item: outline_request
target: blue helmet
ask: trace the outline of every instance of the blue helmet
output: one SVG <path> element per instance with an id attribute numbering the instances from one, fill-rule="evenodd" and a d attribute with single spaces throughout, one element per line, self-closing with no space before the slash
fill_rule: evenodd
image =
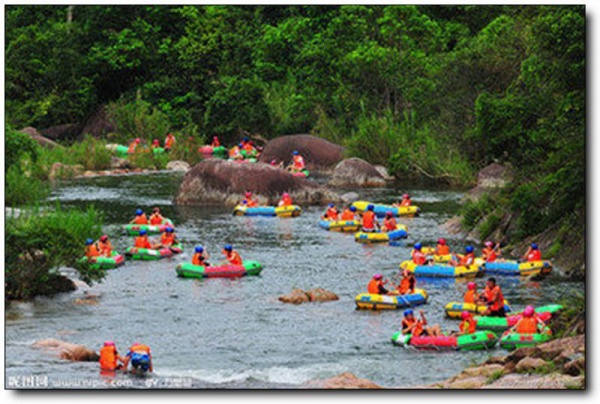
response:
<path id="1" fill-rule="evenodd" d="M 357 210 L 355 206 L 351 206 L 350 209 L 350 211 L 355 212 Z"/>
<path id="2" fill-rule="evenodd" d="M 414 314 L 412 309 L 408 309 L 403 312 L 404 317 L 407 317 L 409 315 L 414 315 Z"/>
<path id="3" fill-rule="evenodd" d="M 86 246 L 89 245 L 93 244 L 93 239 L 89 238 L 87 238 L 85 244 Z"/>
<path id="4" fill-rule="evenodd" d="M 299 154 L 298 151 L 294 150 L 292 154 L 294 155 L 298 155 Z"/>
<path id="5" fill-rule="evenodd" d="M 373 204 L 369 204 L 367 207 L 367 210 L 372 211 L 374 210 L 374 206 Z"/>
<path id="6" fill-rule="evenodd" d="M 196 246 L 195 248 L 195 252 L 198 253 L 202 253 L 204 250 L 202 246 Z"/>
<path id="7" fill-rule="evenodd" d="M 230 244 L 226 244 L 224 247 L 224 250 L 228 251 L 232 251 L 232 246 Z"/>
<path id="8" fill-rule="evenodd" d="M 143 210 L 141 209 L 137 209 L 135 213 L 137 214 L 135 215 L 139 215 L 138 216 L 143 214 Z"/>
<path id="9" fill-rule="evenodd" d="M 147 230 L 145 229 L 143 229 L 139 231 L 140 236 L 141 235 L 145 235 L 147 234 Z"/>
<path id="10" fill-rule="evenodd" d="M 243 142 L 248 142 L 249 140 L 249 138 L 248 137 L 244 137 L 243 140 Z"/>
<path id="11" fill-rule="evenodd" d="M 330 208 L 334 207 L 335 206 L 334 203 L 329 203 L 328 206 Z"/>
<path id="12" fill-rule="evenodd" d="M 473 247 L 469 245 L 470 246 L 466 246 L 465 248 L 465 251 L 468 253 L 472 253 L 473 251 Z"/>
<path id="13" fill-rule="evenodd" d="M 414 244 L 414 249 L 419 250 L 421 250 L 422 246 L 420 242 L 418 242 Z"/>
<path id="14" fill-rule="evenodd" d="M 536 243 L 532 243 L 531 246 L 532 249 L 536 250 L 538 249 L 538 245 Z"/>
<path id="15" fill-rule="evenodd" d="M 175 232 L 174 231 L 174 229 L 172 227 L 168 227 L 164 230 L 169 233 Z"/>
<path id="16" fill-rule="evenodd" d="M 240 147 L 243 147 L 243 145 L 244 144 L 240 143 L 239 142 L 238 147 L 242 148 Z"/>

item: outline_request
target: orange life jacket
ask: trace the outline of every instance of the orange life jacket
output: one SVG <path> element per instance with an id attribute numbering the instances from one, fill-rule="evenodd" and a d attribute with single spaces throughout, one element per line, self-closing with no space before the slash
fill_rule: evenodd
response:
<path id="1" fill-rule="evenodd" d="M 476 290 L 467 290 L 467 291 L 464 296 L 464 303 L 466 303 L 475 304 L 476 298 Z"/>
<path id="2" fill-rule="evenodd" d="M 388 219 L 389 218 L 384 219 L 383 223 L 385 228 L 389 231 L 393 231 L 396 230 L 397 226 L 397 222 L 396 221 L 393 217 Z"/>
<path id="3" fill-rule="evenodd" d="M 165 140 L 165 148 L 167 149 L 172 148 L 175 142 L 175 138 L 172 134 L 168 134 Z"/>
<path id="4" fill-rule="evenodd" d="M 341 220 L 347 221 L 352 220 L 354 220 L 355 216 L 354 212 L 348 209 L 345 209 L 342 214 L 341 216 Z"/>
<path id="5" fill-rule="evenodd" d="M 524 317 L 517 323 L 516 328 L 516 332 L 522 334 L 532 334 L 537 333 L 537 322 L 535 318 L 531 317 L 532 318 Z"/>
<path id="6" fill-rule="evenodd" d="M 422 253 L 423 252 L 417 250 L 413 250 L 412 256 L 413 260 L 414 263 L 418 265 L 424 265 L 426 262 L 426 255 Z"/>
<path id="7" fill-rule="evenodd" d="M 197 265 L 206 266 L 205 258 L 203 253 L 195 253 L 192 258 L 192 263 L 193 265 Z"/>
<path id="8" fill-rule="evenodd" d="M 245 145 L 244 143 L 243 150 L 244 150 L 248 153 L 251 153 L 255 148 L 250 143 L 246 143 Z"/>
<path id="9" fill-rule="evenodd" d="M 241 257 L 237 251 L 232 251 L 231 253 L 227 255 L 227 259 L 228 259 L 231 265 L 243 265 Z"/>
<path id="10" fill-rule="evenodd" d="M 497 259 L 497 255 L 494 249 L 492 248 L 487 247 L 483 249 L 482 254 L 485 258 L 486 262 L 493 262 Z"/>
<path id="11" fill-rule="evenodd" d="M 473 264 L 475 256 L 474 253 L 469 253 L 460 257 L 460 265 L 468 266 Z"/>
<path id="12" fill-rule="evenodd" d="M 373 229 L 375 225 L 375 213 L 371 211 L 365 211 L 362 218 L 363 223 L 363 227 L 366 229 Z"/>
<path id="13" fill-rule="evenodd" d="M 161 244 L 165 246 L 171 246 L 175 241 L 175 234 L 173 233 L 170 234 L 166 232 L 162 234 L 161 239 Z"/>
<path id="14" fill-rule="evenodd" d="M 299 169 L 303 169 L 305 166 L 304 159 L 300 156 L 294 156 L 293 159 L 293 164 L 294 168 Z"/>
<path id="15" fill-rule="evenodd" d="M 146 225 L 149 224 L 147 217 L 145 214 L 141 214 L 143 215 L 138 215 L 134 220 L 134 224 Z"/>
<path id="16" fill-rule="evenodd" d="M 100 349 L 100 356 L 99 360 L 100 366 L 102 370 L 116 370 L 118 366 L 118 361 L 117 352 L 115 346 L 105 346 Z"/>
<path id="17" fill-rule="evenodd" d="M 240 149 L 238 146 L 234 146 L 233 148 L 229 150 L 229 157 L 233 158 L 235 157 L 239 157 L 240 155 Z"/>
<path id="18" fill-rule="evenodd" d="M 161 214 L 155 214 L 153 213 L 150 217 L 150 224 L 153 225 L 158 225 L 163 223 L 164 219 Z"/>
<path id="19" fill-rule="evenodd" d="M 460 331 L 465 333 L 466 334 L 473 334 L 476 330 L 476 323 L 473 318 L 466 318 L 468 319 L 462 321 L 459 325 L 459 329 Z"/>
<path id="20" fill-rule="evenodd" d="M 134 153 L 135 151 L 135 147 L 136 149 L 137 144 L 136 142 L 132 142 L 129 146 L 128 151 L 128 153 Z"/>
<path id="21" fill-rule="evenodd" d="M 423 323 L 419 320 L 413 318 L 412 320 L 409 320 L 405 318 L 402 321 L 402 329 L 404 329 L 412 326 L 412 325 L 416 323 L 415 329 L 414 327 L 411 335 L 417 337 L 421 335 L 423 331 Z"/>
<path id="22" fill-rule="evenodd" d="M 398 288 L 399 293 L 403 295 L 411 291 L 410 287 L 411 285 L 411 281 L 412 277 L 408 276 L 409 277 L 403 277 Z"/>
<path id="23" fill-rule="evenodd" d="M 109 240 L 108 240 L 105 242 L 100 241 L 98 244 L 99 244 L 99 250 L 101 254 L 107 257 L 110 257 L 112 254 L 112 246 Z"/>
<path id="24" fill-rule="evenodd" d="M 406 207 L 411 206 L 411 202 L 412 203 L 410 199 L 404 199 L 401 201 L 401 205 L 402 207 Z"/>
<path id="25" fill-rule="evenodd" d="M 338 216 L 339 214 L 337 210 L 334 206 L 333 208 L 328 208 L 326 212 L 326 217 L 330 220 L 338 220 Z"/>
<path id="26" fill-rule="evenodd" d="M 438 243 L 436 251 L 436 255 L 446 255 L 450 254 L 450 250 L 448 246 L 447 245 L 443 245 L 439 244 Z"/>
<path id="27" fill-rule="evenodd" d="M 100 253 L 98 250 L 98 249 L 95 244 L 91 244 L 91 245 L 85 247 L 85 253 L 86 257 L 90 258 L 97 257 L 101 254 Z"/>
<path id="28" fill-rule="evenodd" d="M 533 250 L 528 254 L 527 259 L 530 262 L 534 261 L 538 261 L 542 260 L 542 255 L 540 250 L 539 249 L 537 250 Z"/>
<path id="29" fill-rule="evenodd" d="M 368 284 L 367 289 L 368 293 L 371 294 L 380 294 L 380 286 L 382 285 L 382 281 L 381 280 L 371 279 Z"/>
<path id="30" fill-rule="evenodd" d="M 254 207 L 258 206 L 258 205 L 257 201 L 251 198 L 246 200 L 247 202 L 246 206 L 249 207 Z"/>
<path id="31" fill-rule="evenodd" d="M 140 344 L 130 347 L 129 351 L 132 352 L 141 352 L 145 353 L 149 355 L 150 353 L 150 349 L 148 346 L 141 344 Z"/>
<path id="32" fill-rule="evenodd" d="M 282 197 L 281 201 L 281 205 L 279 206 L 291 206 L 293 204 L 292 199 L 292 198 L 288 196 L 286 197 Z"/>
<path id="33" fill-rule="evenodd" d="M 486 295 L 490 309 L 494 311 L 496 311 L 500 309 L 500 308 L 504 306 L 504 298 L 500 288 L 497 284 L 492 290 L 488 289 L 486 291 Z M 494 299 L 494 294 L 497 293 L 496 298 L 496 300 L 492 300 Z"/>
<path id="34" fill-rule="evenodd" d="M 149 249 L 152 247 L 149 241 L 147 236 L 138 236 L 137 238 L 136 236 L 134 247 L 139 248 L 144 248 Z"/>

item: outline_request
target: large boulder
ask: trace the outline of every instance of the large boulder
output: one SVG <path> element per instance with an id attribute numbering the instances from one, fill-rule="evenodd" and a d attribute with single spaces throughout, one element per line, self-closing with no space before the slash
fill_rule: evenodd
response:
<path id="1" fill-rule="evenodd" d="M 175 199 L 175 203 L 181 205 L 214 204 L 225 204 L 233 207 L 238 204 L 245 191 L 250 191 L 259 196 L 259 202 L 275 206 L 283 192 L 288 192 L 297 205 L 324 205 L 330 202 L 341 202 L 340 196 L 311 181 L 295 176 L 288 172 L 262 163 L 241 163 L 217 159 L 207 159 L 195 165 L 185 176 Z"/>
<path id="2" fill-rule="evenodd" d="M 285 165 L 289 164 L 292 158 L 292 153 L 295 149 L 303 156 L 308 170 L 312 171 L 317 170 L 322 170 L 327 171 L 333 168 L 339 162 L 343 159 L 343 154 L 344 148 L 340 146 L 318 137 L 310 135 L 288 135 L 273 139 L 266 144 L 259 158 L 259 162 L 269 163 L 273 160 L 279 162 L 283 161 Z"/>
<path id="3" fill-rule="evenodd" d="M 27 127 L 20 130 L 19 132 L 24 133 L 28 135 L 39 144 L 44 147 L 49 148 L 62 147 L 55 142 L 41 135 L 35 128 L 31 127 Z"/>
<path id="4" fill-rule="evenodd" d="M 74 361 L 90 361 L 94 362 L 99 360 L 98 354 L 84 346 L 54 339 L 48 339 L 35 342 L 32 346 L 35 348 L 44 349 L 48 351 L 53 352 L 63 359 Z"/>
<path id="5" fill-rule="evenodd" d="M 468 191 L 465 196 L 466 199 L 477 200 L 483 195 L 491 190 L 504 188 L 513 178 L 513 171 L 510 165 L 506 165 L 504 166 L 497 163 L 492 163 L 485 167 L 478 172 L 477 179 L 477 183 L 476 187 Z"/>
<path id="6" fill-rule="evenodd" d="M 97 138 L 102 137 L 109 133 L 116 131 L 116 126 L 111 120 L 108 116 L 106 110 L 106 106 L 101 106 L 91 115 L 87 118 L 82 126 L 80 133 L 80 139 L 87 134 Z"/>
<path id="7" fill-rule="evenodd" d="M 309 381 L 307 384 L 307 388 L 328 389 L 381 389 L 382 387 L 367 379 L 362 379 L 349 372 L 346 372 L 339 375 L 326 379 Z"/>
<path id="8" fill-rule="evenodd" d="M 382 187 L 386 185 L 386 181 L 376 168 L 365 160 L 354 157 L 342 161 L 335 166 L 329 185 L 335 187 Z"/>
<path id="9" fill-rule="evenodd" d="M 69 141 L 75 140 L 81 132 L 81 126 L 77 124 L 73 123 L 64 124 L 55 126 L 40 130 L 41 135 L 45 137 L 54 141 L 62 141 L 66 140 Z"/>
<path id="10" fill-rule="evenodd" d="M 278 300 L 285 303 L 300 304 L 310 302 L 308 295 L 303 290 L 299 289 L 293 289 L 291 292 L 285 295 L 279 296 Z"/>

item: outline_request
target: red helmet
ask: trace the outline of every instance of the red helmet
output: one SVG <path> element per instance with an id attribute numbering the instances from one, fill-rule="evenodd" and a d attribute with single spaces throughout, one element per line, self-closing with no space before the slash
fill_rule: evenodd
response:
<path id="1" fill-rule="evenodd" d="M 252 194 L 251 192 L 246 192 L 245 195 L 245 197 L 249 197 L 253 195 Z"/>
<path id="2" fill-rule="evenodd" d="M 493 245 L 494 244 L 490 241 L 486 241 L 484 245 L 489 248 L 491 248 Z"/>
<path id="3" fill-rule="evenodd" d="M 107 235 L 103 235 L 100 237 L 100 241 L 104 242 L 105 241 L 109 238 L 108 237 Z"/>
<path id="4" fill-rule="evenodd" d="M 135 141 L 135 143 L 140 143 L 141 141 L 141 139 L 140 138 L 136 138 Z"/>
<path id="5" fill-rule="evenodd" d="M 469 282 L 467 285 L 467 289 L 470 290 L 475 290 L 476 288 L 476 283 L 474 282 Z"/>
<path id="6" fill-rule="evenodd" d="M 464 320 L 466 320 L 466 319 L 471 317 L 471 313 L 467 311 L 463 311 L 461 314 L 461 318 Z"/>
<path id="7" fill-rule="evenodd" d="M 439 238 L 438 240 L 438 244 L 444 245 L 446 244 L 446 240 L 443 238 Z"/>
<path id="8" fill-rule="evenodd" d="M 387 212 L 386 213 L 386 217 L 392 217 L 393 215 L 394 214 L 390 211 L 389 211 Z"/>
<path id="9" fill-rule="evenodd" d="M 373 279 L 382 279 L 382 275 L 380 274 L 375 274 L 373 277 Z"/>
<path id="10" fill-rule="evenodd" d="M 289 197 L 289 193 L 285 192 L 282 194 L 282 197 Z"/>
<path id="11" fill-rule="evenodd" d="M 534 307 L 532 306 L 527 306 L 523 312 L 523 316 L 526 317 L 531 317 L 534 315 L 535 311 Z"/>
<path id="12" fill-rule="evenodd" d="M 403 194 L 402 198 L 403 197 L 405 199 L 411 198 L 410 197 L 410 195 L 408 194 Z"/>
<path id="13" fill-rule="evenodd" d="M 153 142 L 153 144 L 159 144 L 159 140 L 158 139 L 154 139 Z"/>

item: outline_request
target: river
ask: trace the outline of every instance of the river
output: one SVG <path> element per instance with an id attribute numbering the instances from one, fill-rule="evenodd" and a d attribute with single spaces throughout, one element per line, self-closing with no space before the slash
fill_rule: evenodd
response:
<path id="1" fill-rule="evenodd" d="M 428 384 L 445 379 L 469 365 L 502 353 L 499 349 L 480 352 L 428 352 L 394 347 L 389 339 L 399 326 L 402 311 L 355 311 L 354 297 L 365 290 L 369 280 L 376 271 L 392 278 L 397 272 L 399 262 L 410 258 L 411 244 L 417 241 L 432 245 L 438 237 L 445 237 L 454 250 L 461 251 L 467 242 L 444 231 L 438 226 L 456 213 L 462 193 L 457 191 L 417 187 L 411 189 L 389 188 L 359 191 L 360 197 L 390 203 L 396 195 L 408 191 L 423 213 L 419 218 L 399 220 L 408 226 L 409 238 L 399 246 L 356 244 L 351 234 L 331 233 L 318 228 L 318 219 L 324 208 L 306 207 L 300 217 L 291 219 L 233 217 L 228 207 L 181 207 L 171 204 L 181 180 L 181 173 L 154 174 L 95 178 L 66 181 L 55 189 L 51 198 L 59 200 L 65 206 L 86 206 L 92 204 L 105 213 L 105 228 L 118 252 L 133 244 L 121 226 L 132 218 L 137 207 L 148 210 L 157 205 L 175 222 L 177 236 L 183 240 L 186 251 L 179 256 L 156 262 L 129 261 L 122 267 L 110 271 L 102 283 L 93 285 L 87 292 L 100 295 L 98 305 L 78 305 L 74 302 L 85 290 L 11 304 L 6 309 L 6 386 L 34 378 L 37 387 L 64 388 L 159 387 L 168 388 L 298 388 L 311 379 L 330 377 L 347 371 L 387 387 L 408 387 Z M 99 350 L 104 340 L 114 340 L 122 354 L 132 342 L 139 341 L 152 347 L 155 374 L 145 380 L 126 375 L 100 376 L 97 363 L 64 361 L 31 346 L 35 341 L 49 338 L 61 339 Z M 265 268 L 260 276 L 230 280 L 220 279 L 198 280 L 177 278 L 174 268 L 180 262 L 190 260 L 193 247 L 201 243 L 216 261 L 221 259 L 221 247 L 231 242 L 244 259 L 259 260 Z M 498 278 L 505 296 L 515 309 L 554 302 L 584 287 L 583 283 L 570 282 L 555 273 L 539 283 L 510 278 Z M 460 300 L 466 287 L 463 281 L 423 279 L 417 284 L 428 291 L 431 300 L 423 308 L 430 323 L 440 324 L 444 330 L 456 329 L 457 321 L 445 319 L 443 307 L 447 302 Z M 282 304 L 277 298 L 297 287 L 304 289 L 322 287 L 338 294 L 340 299 L 334 302 L 296 305 Z M 478 286 L 483 287 L 484 279 L 479 279 Z"/>

